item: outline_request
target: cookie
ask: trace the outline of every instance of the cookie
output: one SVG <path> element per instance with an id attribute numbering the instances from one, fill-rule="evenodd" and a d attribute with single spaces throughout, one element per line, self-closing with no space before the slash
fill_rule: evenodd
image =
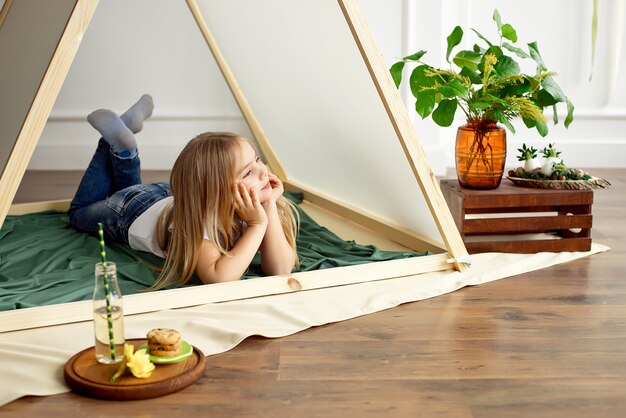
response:
<path id="1" fill-rule="evenodd" d="M 149 353 L 151 355 L 159 357 L 173 357 L 178 355 L 182 352 L 181 351 L 180 349 L 174 351 L 166 350 L 153 350 L 151 349 Z"/>
<path id="2" fill-rule="evenodd" d="M 155 328 L 147 333 L 148 346 L 148 350 L 151 355 L 162 357 L 172 357 L 181 353 L 181 335 L 177 330 L 166 328 Z"/>
<path id="3" fill-rule="evenodd" d="M 181 346 L 181 342 L 180 341 L 176 344 L 168 345 L 157 344 L 153 343 L 148 343 L 149 351 L 156 350 L 169 351 L 173 351 L 180 350 Z"/>
<path id="4" fill-rule="evenodd" d="M 179 343 L 181 339 L 181 335 L 177 330 L 168 328 L 154 328 L 147 333 L 148 344 L 173 345 Z"/>

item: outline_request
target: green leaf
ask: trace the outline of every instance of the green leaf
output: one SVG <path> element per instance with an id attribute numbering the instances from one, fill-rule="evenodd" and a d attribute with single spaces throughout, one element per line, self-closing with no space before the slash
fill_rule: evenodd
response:
<path id="1" fill-rule="evenodd" d="M 502 97 L 506 97 L 521 96 L 531 91 L 531 85 L 530 81 L 525 78 L 523 83 L 513 83 L 505 85 L 501 90 L 499 95 Z"/>
<path id="2" fill-rule="evenodd" d="M 541 84 L 543 88 L 559 102 L 566 102 L 567 98 L 564 93 L 561 89 L 556 82 L 553 77 L 549 76 L 542 80 Z"/>
<path id="3" fill-rule="evenodd" d="M 481 54 L 476 52 L 467 50 L 463 50 L 456 54 L 456 55 L 453 59 L 453 61 L 458 67 L 463 68 L 467 68 L 472 71 L 476 71 L 481 60 L 482 56 Z"/>
<path id="4" fill-rule="evenodd" d="M 531 87 L 531 91 L 535 91 L 540 88 L 541 85 L 540 80 L 537 79 L 537 78 L 527 75 L 525 75 L 525 79 L 530 82 Z"/>
<path id="5" fill-rule="evenodd" d="M 446 60 L 448 63 L 450 62 L 449 57 L 451 52 L 454 47 L 460 43 L 463 35 L 463 31 L 460 26 L 456 26 L 451 33 L 447 38 L 447 45 Z"/>
<path id="6" fill-rule="evenodd" d="M 511 52 L 515 53 L 518 57 L 523 58 L 530 58 L 530 55 L 520 48 L 516 47 L 512 45 L 507 42 L 503 42 L 501 47 L 503 47 Z"/>
<path id="7" fill-rule="evenodd" d="M 433 77 L 427 76 L 425 70 L 433 68 L 427 65 L 420 65 L 413 70 L 410 77 L 410 88 L 413 96 L 417 98 L 421 92 L 425 87 L 433 87 L 435 84 Z"/>
<path id="8" fill-rule="evenodd" d="M 473 49 L 473 51 L 481 54 L 485 52 L 485 49 L 481 47 L 477 44 L 474 44 Z"/>
<path id="9" fill-rule="evenodd" d="M 553 112 L 553 122 L 555 125 L 558 124 L 558 116 L 556 104 L 552 106 Z"/>
<path id="10" fill-rule="evenodd" d="M 537 64 L 538 65 L 537 70 L 537 72 L 546 71 L 547 69 L 544 62 L 543 61 L 538 50 L 537 42 L 533 42 L 528 44 L 529 50 L 530 55 Z"/>
<path id="11" fill-rule="evenodd" d="M 435 94 L 436 96 L 435 90 L 424 90 L 417 95 L 415 107 L 416 111 L 423 119 L 430 115 L 435 105 L 436 101 Z"/>
<path id="12" fill-rule="evenodd" d="M 491 94 L 485 94 L 480 97 L 481 102 L 482 101 L 491 101 L 495 107 L 497 104 L 497 106 L 507 108 L 509 105 L 509 103 Z"/>
<path id="13" fill-rule="evenodd" d="M 543 137 L 545 137 L 548 133 L 548 129 L 547 125 L 543 120 L 537 119 L 535 120 L 536 126 L 536 128 L 539 134 Z"/>
<path id="14" fill-rule="evenodd" d="M 468 102 L 468 105 L 469 109 L 474 110 L 483 110 L 490 107 L 494 105 L 493 101 L 485 100 L 481 98 L 475 101 L 472 101 Z"/>
<path id="15" fill-rule="evenodd" d="M 402 59 L 405 61 L 418 61 L 424 55 L 425 55 L 427 51 L 423 50 L 421 50 L 411 55 L 407 56 Z"/>
<path id="16" fill-rule="evenodd" d="M 538 91 L 537 90 L 535 100 L 538 105 L 542 107 L 544 107 L 551 106 L 559 102 L 558 100 L 554 98 L 551 94 L 544 89 L 542 89 Z"/>
<path id="17" fill-rule="evenodd" d="M 591 37 L 591 70 L 589 78 L 589 81 L 591 81 L 593 73 L 593 69 L 595 57 L 596 46 L 598 23 L 598 12 L 597 14 L 598 6 L 598 0 L 593 0 L 593 12 L 592 16 Z"/>
<path id="18" fill-rule="evenodd" d="M 503 52 L 501 48 L 499 46 L 493 45 L 492 45 L 485 51 L 485 55 L 487 54 L 491 54 L 495 55 L 498 60 L 502 55 L 503 57 Z"/>
<path id="19" fill-rule="evenodd" d="M 495 102 L 493 103 L 497 103 L 503 106 L 508 106 L 509 104 L 508 102 L 502 99 L 498 96 L 495 96 L 491 94 L 488 94 L 484 97 L 488 97 L 490 101 L 491 100 Z"/>
<path id="20" fill-rule="evenodd" d="M 492 17 L 494 21 L 495 21 L 497 25 L 498 30 L 499 32 L 502 27 L 502 24 L 501 17 L 497 9 L 494 9 L 494 11 Z"/>
<path id="21" fill-rule="evenodd" d="M 468 88 L 462 83 L 458 79 L 454 79 L 449 82 L 439 87 L 438 91 L 442 96 L 447 98 L 460 97 L 464 99 L 468 99 Z"/>
<path id="22" fill-rule="evenodd" d="M 567 129 L 573 120 L 573 113 L 575 108 L 572 102 L 571 102 L 566 97 L 567 111 L 567 115 L 564 123 L 565 126 Z"/>
<path id="23" fill-rule="evenodd" d="M 396 86 L 396 88 L 398 88 L 401 82 L 402 78 L 402 72 L 405 65 L 404 61 L 399 61 L 392 65 L 390 69 L 390 72 Z"/>
<path id="24" fill-rule="evenodd" d="M 506 56 L 507 55 L 502 55 L 498 60 L 494 67 L 494 68 L 500 76 L 516 75 L 520 75 L 520 67 L 518 63 L 510 57 Z"/>
<path id="25" fill-rule="evenodd" d="M 435 110 L 432 115 L 433 121 L 439 125 L 439 126 L 446 127 L 450 126 L 452 124 L 457 107 L 458 102 L 454 99 L 443 99 L 439 104 Z"/>
<path id="26" fill-rule="evenodd" d="M 530 129 L 536 126 L 536 122 L 535 119 L 526 118 L 522 118 L 523 121 L 526 127 Z"/>
<path id="27" fill-rule="evenodd" d="M 501 29 L 502 36 L 507 39 L 508 39 L 514 43 L 517 42 L 517 35 L 515 30 L 511 25 L 507 23 L 502 26 Z"/>
<path id="28" fill-rule="evenodd" d="M 516 132 L 514 127 L 506 116 L 502 111 L 498 109 L 493 109 L 493 113 L 496 118 L 496 120 L 502 123 L 514 134 Z"/>
<path id="29" fill-rule="evenodd" d="M 472 28 L 471 30 L 481 39 L 484 41 L 491 47 L 494 45 L 486 38 L 480 33 L 476 30 Z"/>
<path id="30" fill-rule="evenodd" d="M 480 76 L 477 72 L 469 70 L 467 67 L 463 67 L 461 71 L 460 70 L 460 75 L 467 77 L 473 84 L 482 84 L 482 80 Z"/>

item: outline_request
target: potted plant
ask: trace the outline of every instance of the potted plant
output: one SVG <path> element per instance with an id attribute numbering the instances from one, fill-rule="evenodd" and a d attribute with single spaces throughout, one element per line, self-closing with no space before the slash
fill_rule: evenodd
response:
<path id="1" fill-rule="evenodd" d="M 443 127 L 451 126 L 458 108 L 466 115 L 467 124 L 458 128 L 455 152 L 457 176 L 462 187 L 485 189 L 498 188 L 502 177 L 506 156 L 506 131 L 496 123 L 501 123 L 514 134 L 516 130 L 510 121 L 520 117 L 527 128 L 536 128 L 541 136 L 546 136 L 548 132 L 547 122 L 543 110 L 547 107 L 553 107 L 553 123 L 559 123 L 556 108 L 557 103 L 566 103 L 567 113 L 564 123 L 567 128 L 572 121 L 574 107 L 553 78 L 555 73 L 548 70 L 541 56 L 536 42 L 528 43 L 526 50 L 516 46 L 517 33 L 509 23 L 503 24 L 497 8 L 492 15 L 497 27 L 498 42 L 490 41 L 475 29 L 471 29 L 480 40 L 470 49 L 461 50 L 453 55 L 452 50 L 460 44 L 463 37 L 463 30 L 457 25 L 447 39 L 446 61 L 451 64 L 449 68 L 436 68 L 421 61 L 426 52 L 422 50 L 405 57 L 389 69 L 397 87 L 402 83 L 402 73 L 406 63 L 416 64 L 409 78 L 411 92 L 416 99 L 415 110 L 423 119 L 431 115 L 434 122 Z M 536 67 L 536 74 L 522 74 L 517 59 L 533 60 Z"/>

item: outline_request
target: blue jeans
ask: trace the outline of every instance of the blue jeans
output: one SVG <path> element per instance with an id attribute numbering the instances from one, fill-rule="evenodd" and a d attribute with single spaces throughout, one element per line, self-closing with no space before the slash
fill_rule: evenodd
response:
<path id="1" fill-rule="evenodd" d="M 91 162 L 85 172 L 70 206 L 68 213 L 71 225 L 80 230 L 94 234 L 98 234 L 98 223 L 102 223 L 105 238 L 128 243 L 128 230 L 137 217 L 156 202 L 171 195 L 169 184 L 165 182 L 146 184 L 141 184 L 140 162 L 138 154 L 131 158 L 121 158 L 112 152 L 107 142 L 101 138 Z"/>

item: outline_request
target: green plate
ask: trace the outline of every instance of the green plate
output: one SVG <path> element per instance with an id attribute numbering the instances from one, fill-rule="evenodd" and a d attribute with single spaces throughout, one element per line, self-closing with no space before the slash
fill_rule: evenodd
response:
<path id="1" fill-rule="evenodd" d="M 181 353 L 176 356 L 170 357 L 163 357 L 151 355 L 149 357 L 150 361 L 156 364 L 167 364 L 176 363 L 181 361 L 192 355 L 193 351 L 193 346 L 185 341 L 181 341 Z M 144 349 L 148 352 L 148 344 L 143 344 L 138 347 L 138 349 Z"/>

